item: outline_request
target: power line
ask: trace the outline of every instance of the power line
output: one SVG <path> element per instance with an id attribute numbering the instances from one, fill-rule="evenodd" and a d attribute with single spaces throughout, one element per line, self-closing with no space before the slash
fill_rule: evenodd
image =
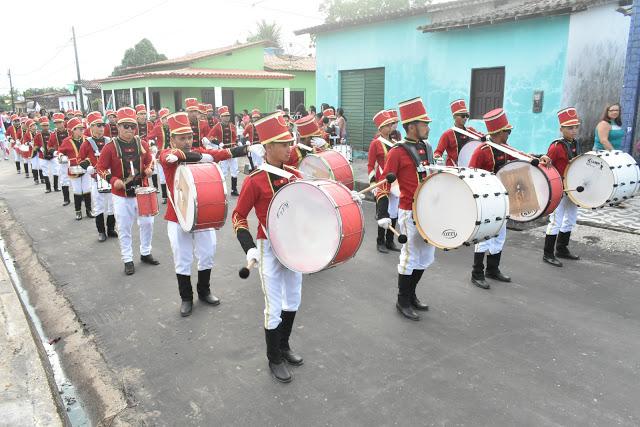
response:
<path id="1" fill-rule="evenodd" d="M 166 0 L 147 9 L 143 10 L 143 11 L 124 20 L 106 27 L 87 33 L 78 35 L 77 38 L 82 38 L 89 37 L 102 32 L 110 30 L 135 19 L 157 9 L 170 1 L 171 0 Z"/>
<path id="2" fill-rule="evenodd" d="M 42 64 L 42 65 L 35 69 L 26 73 L 23 73 L 13 74 L 18 77 L 27 76 L 35 73 L 38 72 L 44 68 L 56 59 L 62 51 L 66 49 L 70 44 L 70 40 L 69 40 L 56 51 L 54 55 Z"/>

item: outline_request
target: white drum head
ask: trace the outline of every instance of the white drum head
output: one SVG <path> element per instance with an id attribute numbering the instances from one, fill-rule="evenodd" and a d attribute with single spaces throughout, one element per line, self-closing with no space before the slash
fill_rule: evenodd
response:
<path id="1" fill-rule="evenodd" d="M 175 212 L 179 223 L 185 232 L 189 232 L 193 230 L 195 219 L 195 213 L 196 205 L 195 198 L 197 193 L 194 180 L 190 170 L 185 165 L 181 165 L 177 168 L 174 180 L 173 203 Z"/>
<path id="2" fill-rule="evenodd" d="M 564 182 L 565 189 L 575 189 L 579 186 L 585 187 L 583 192 L 571 191 L 567 193 L 570 199 L 579 206 L 586 208 L 597 208 L 602 206 L 607 203 L 613 193 L 615 181 L 614 174 L 605 160 L 594 154 L 586 153 L 573 159 L 567 167 Z"/>
<path id="3" fill-rule="evenodd" d="M 414 203 L 414 219 L 422 236 L 435 246 L 441 248 L 452 248 L 460 246 L 470 238 L 475 230 L 477 217 L 477 207 L 472 191 L 466 183 L 455 174 L 443 172 L 432 175 L 421 185 L 416 193 Z"/>
<path id="4" fill-rule="evenodd" d="M 332 170 L 322 157 L 310 154 L 305 156 L 301 162 L 299 169 L 302 173 L 305 179 L 328 179 L 335 180 Z"/>
<path id="5" fill-rule="evenodd" d="M 334 204 L 320 188 L 326 181 L 306 181 L 302 180 L 285 185 L 274 196 L 269 207 L 267 218 L 267 230 L 270 244 L 279 261 L 289 269 L 302 273 L 313 273 L 326 268 L 336 255 L 339 247 L 341 235 L 341 223 Z"/>
<path id="6" fill-rule="evenodd" d="M 458 167 L 466 167 L 468 166 L 473 153 L 477 147 L 483 143 L 480 141 L 474 140 L 470 140 L 463 146 L 459 153 L 458 158 Z"/>
<path id="7" fill-rule="evenodd" d="M 514 220 L 522 222 L 531 220 L 541 215 L 548 205 L 550 198 L 550 192 L 549 183 L 544 173 L 536 167 L 525 161 L 511 161 L 504 166 L 498 171 L 497 175 L 509 194 L 510 217 Z"/>

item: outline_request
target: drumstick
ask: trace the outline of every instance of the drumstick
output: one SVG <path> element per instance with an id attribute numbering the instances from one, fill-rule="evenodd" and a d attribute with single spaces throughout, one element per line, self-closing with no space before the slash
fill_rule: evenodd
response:
<path id="1" fill-rule="evenodd" d="M 579 186 L 574 189 L 563 190 L 565 191 L 563 192 L 570 192 L 575 191 L 579 192 L 579 193 L 584 191 L 585 188 L 583 186 Z"/>
<path id="2" fill-rule="evenodd" d="M 251 259 L 248 263 L 246 267 L 242 267 L 239 271 L 239 274 L 240 278 L 245 279 L 249 277 L 250 273 L 250 271 L 256 264 L 257 263 L 255 259 Z"/>
<path id="3" fill-rule="evenodd" d="M 539 162 L 539 159 L 528 154 L 520 151 L 512 147 L 506 147 L 500 144 L 498 144 L 488 139 L 489 137 L 488 135 L 487 138 L 484 142 L 488 145 L 494 148 L 519 160 L 529 161 L 533 167 L 538 166 Z M 480 140 L 481 136 L 472 133 L 454 126 L 449 129 L 453 130 L 453 131 L 467 136 L 472 139 L 476 140 Z"/>
<path id="4" fill-rule="evenodd" d="M 398 242 L 402 244 L 405 244 L 407 241 L 407 236 L 403 234 L 400 234 L 393 226 L 389 225 L 388 228 L 390 230 L 398 237 Z"/>
<path id="5" fill-rule="evenodd" d="M 384 184 L 384 183 L 388 183 L 390 184 L 396 181 L 396 177 L 394 173 L 389 173 L 384 180 L 381 181 L 371 185 L 368 187 L 358 192 L 358 194 L 363 194 L 376 188 Z"/>

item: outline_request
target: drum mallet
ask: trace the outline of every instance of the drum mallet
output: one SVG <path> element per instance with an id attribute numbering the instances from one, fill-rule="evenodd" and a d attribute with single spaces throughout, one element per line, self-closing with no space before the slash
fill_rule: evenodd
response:
<path id="1" fill-rule="evenodd" d="M 403 234 L 400 234 L 393 226 L 389 225 L 388 228 L 388 229 L 392 231 L 394 235 L 396 235 L 398 238 L 398 242 L 402 244 L 405 244 L 407 241 L 407 236 Z"/>
<path id="2" fill-rule="evenodd" d="M 396 181 L 396 177 L 394 173 L 389 173 L 384 180 L 381 181 L 373 184 L 362 190 L 357 193 L 359 194 L 363 194 L 372 190 L 384 184 L 385 183 L 391 184 Z"/>
<path id="3" fill-rule="evenodd" d="M 563 192 L 570 192 L 575 191 L 579 192 L 579 193 L 584 191 L 584 187 L 583 186 L 579 186 L 574 189 L 563 190 L 565 191 Z"/>
<path id="4" fill-rule="evenodd" d="M 239 271 L 239 274 L 240 278 L 244 279 L 248 278 L 250 274 L 250 270 L 257 264 L 256 260 L 252 259 L 248 263 L 246 267 L 242 267 Z"/>

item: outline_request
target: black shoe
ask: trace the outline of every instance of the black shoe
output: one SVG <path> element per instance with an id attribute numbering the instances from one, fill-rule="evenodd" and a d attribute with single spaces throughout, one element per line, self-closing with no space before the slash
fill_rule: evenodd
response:
<path id="1" fill-rule="evenodd" d="M 486 277 L 502 282 L 511 282 L 511 278 L 508 276 L 503 274 L 500 270 L 494 271 L 490 271 L 488 270 L 485 274 Z"/>
<path id="2" fill-rule="evenodd" d="M 117 232 L 114 230 L 108 230 L 107 232 L 107 236 L 110 237 L 117 238 L 118 236 Z"/>
<path id="3" fill-rule="evenodd" d="M 135 267 L 133 262 L 131 261 L 127 262 L 126 262 L 124 266 L 124 270 L 126 275 L 133 275 L 135 272 Z"/>
<path id="4" fill-rule="evenodd" d="M 45 194 L 50 193 L 51 193 L 52 189 L 51 191 L 51 188 L 46 188 L 45 190 Z"/>
<path id="5" fill-rule="evenodd" d="M 269 361 L 269 367 L 272 374 L 275 379 L 280 382 L 285 383 L 289 383 L 292 381 L 292 377 L 290 373 L 284 360 L 282 360 L 278 363 L 276 363 Z"/>
<path id="6" fill-rule="evenodd" d="M 65 200 L 64 199 L 63 204 L 62 206 L 66 206 L 70 204 L 70 200 Z"/>
<path id="7" fill-rule="evenodd" d="M 93 216 L 91 211 L 87 209 L 85 210 L 87 218 L 95 218 L 95 216 Z"/>
<path id="8" fill-rule="evenodd" d="M 494 254 L 487 254 L 487 266 L 485 276 L 492 279 L 503 282 L 511 282 L 511 278 L 505 275 L 501 272 L 499 268 L 501 257 L 501 252 Z"/>
<path id="9" fill-rule="evenodd" d="M 423 311 L 427 311 L 429 310 L 429 306 L 425 304 L 422 303 L 417 297 L 418 296 L 414 296 L 411 301 L 411 303 L 412 307 L 416 310 Z"/>
<path id="10" fill-rule="evenodd" d="M 543 254 L 543 261 L 556 267 L 562 267 L 563 265 L 555 256 L 551 255 L 550 256 L 545 254 L 544 256 Z"/>
<path id="11" fill-rule="evenodd" d="M 54 191 L 55 192 L 59 192 L 62 191 L 58 188 L 54 188 L 53 192 Z"/>
<path id="12" fill-rule="evenodd" d="M 282 352 L 280 348 L 281 344 L 281 324 L 275 329 L 269 330 L 265 328 L 265 339 L 267 347 L 267 357 L 269 361 L 269 367 L 275 379 L 280 382 L 287 383 L 291 381 L 292 379 L 285 362 L 282 356 Z"/>
<path id="13" fill-rule="evenodd" d="M 280 351 L 283 358 L 291 365 L 299 366 L 303 364 L 303 358 L 291 350 L 289 340 L 293 327 L 294 322 L 296 315 L 296 311 L 287 311 L 281 310 L 281 322 L 278 328 L 280 332 Z"/>
<path id="14" fill-rule="evenodd" d="M 231 195 L 233 196 L 237 196 L 235 197 L 239 196 L 239 192 L 238 194 L 237 190 L 232 190 Z"/>
<path id="15" fill-rule="evenodd" d="M 556 251 L 555 253 L 556 257 L 565 259 L 574 260 L 578 260 L 581 258 L 578 256 L 573 254 L 569 251 L 568 246 L 570 239 L 571 232 L 559 232 L 557 239 Z"/>
<path id="16" fill-rule="evenodd" d="M 403 307 L 398 303 L 396 303 L 396 307 L 397 309 L 404 317 L 414 321 L 418 321 L 420 320 L 420 316 L 416 313 L 415 312 L 412 307 Z"/>
<path id="17" fill-rule="evenodd" d="M 387 249 L 385 244 L 382 244 L 378 243 L 377 246 L 377 251 L 381 253 L 389 253 L 389 251 Z"/>
<path id="18" fill-rule="evenodd" d="M 181 304 L 180 311 L 181 318 L 182 317 L 186 317 L 191 315 L 193 306 L 193 302 L 191 301 L 185 301 L 183 300 Z"/>
<path id="19" fill-rule="evenodd" d="M 210 293 L 206 295 L 198 295 L 198 299 L 203 302 L 204 302 L 213 306 L 216 306 L 220 304 L 220 299 L 215 296 Z"/>
<path id="20" fill-rule="evenodd" d="M 141 262 L 152 265 L 158 265 L 161 263 L 160 262 L 153 258 L 152 254 L 147 254 L 149 255 L 141 255 L 140 260 L 142 261 Z"/>
<path id="21" fill-rule="evenodd" d="M 75 218 L 76 220 L 80 220 L 82 219 L 82 215 L 81 211 L 76 211 Z"/>
<path id="22" fill-rule="evenodd" d="M 562 252 L 556 251 L 555 257 L 560 258 L 572 260 L 580 260 L 580 257 L 571 253 L 568 249 L 564 252 Z"/>
<path id="23" fill-rule="evenodd" d="M 392 242 L 387 242 L 385 246 L 389 251 L 398 252 L 399 252 L 402 250 L 396 246 L 395 243 L 396 242 L 390 241 Z"/>
<path id="24" fill-rule="evenodd" d="M 98 237 L 98 241 L 101 242 L 103 242 L 107 240 L 107 237 L 105 233 L 99 233 Z"/>
<path id="25" fill-rule="evenodd" d="M 486 282 L 484 278 L 476 278 L 472 277 L 471 279 L 471 283 L 480 288 L 485 289 L 490 289 L 490 287 L 489 283 Z"/>
<path id="26" fill-rule="evenodd" d="M 290 364 L 296 366 L 300 366 L 304 364 L 303 358 L 299 355 L 293 352 L 293 350 L 289 349 L 281 349 L 282 356 L 285 361 Z"/>

